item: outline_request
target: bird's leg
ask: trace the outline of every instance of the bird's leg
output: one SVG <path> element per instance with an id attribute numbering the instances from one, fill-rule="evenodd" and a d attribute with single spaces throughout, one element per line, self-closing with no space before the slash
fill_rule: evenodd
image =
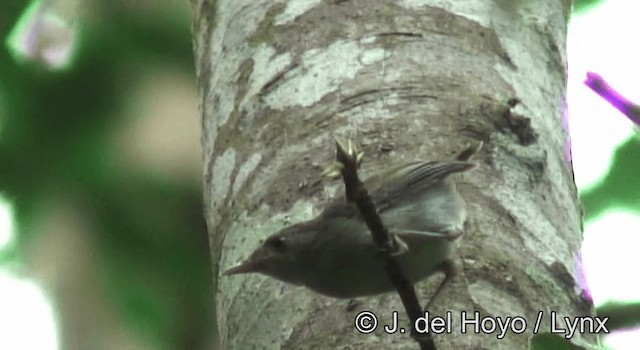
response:
<path id="1" fill-rule="evenodd" d="M 408 252 L 409 248 L 407 244 L 395 233 L 389 233 L 389 236 L 391 240 L 391 253 L 390 251 L 391 256 L 398 256 Z"/>
<path id="2" fill-rule="evenodd" d="M 416 230 L 411 230 L 407 229 L 397 230 L 394 229 L 392 233 L 396 235 L 417 235 L 434 238 L 451 240 L 455 240 L 463 234 L 463 230 L 453 230 L 441 232 L 437 232 Z"/>
<path id="3" fill-rule="evenodd" d="M 444 278 L 426 305 L 424 309 L 428 310 L 431 305 L 445 286 L 452 278 L 456 274 L 455 266 L 452 260 L 448 259 L 441 263 L 435 270 L 440 271 L 444 273 Z"/>
<path id="4" fill-rule="evenodd" d="M 463 233 L 463 231 L 461 230 L 454 230 L 446 232 L 447 239 L 451 241 L 452 241 L 460 237 Z"/>
<path id="5" fill-rule="evenodd" d="M 407 244 L 403 239 L 399 237 L 397 233 L 393 232 L 389 232 L 389 237 L 390 241 L 385 244 L 384 248 L 379 249 L 379 255 L 384 257 L 384 253 L 387 252 L 394 257 L 404 254 L 410 250 Z"/>
<path id="6" fill-rule="evenodd" d="M 456 239 L 462 235 L 464 231 L 458 230 L 454 230 L 446 232 L 435 232 L 412 230 L 395 230 L 389 233 L 391 241 L 389 245 L 390 249 L 391 256 L 398 256 L 403 254 L 409 251 L 409 247 L 399 235 L 416 234 L 435 238 L 446 239 L 452 241 Z"/>

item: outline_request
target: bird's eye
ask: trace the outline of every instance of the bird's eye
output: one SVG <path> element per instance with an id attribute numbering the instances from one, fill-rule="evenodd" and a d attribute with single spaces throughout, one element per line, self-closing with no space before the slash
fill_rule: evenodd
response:
<path id="1" fill-rule="evenodd" d="M 267 240 L 266 244 L 278 251 L 283 252 L 286 247 L 285 238 L 281 236 L 273 236 L 275 237 L 271 237 Z"/>

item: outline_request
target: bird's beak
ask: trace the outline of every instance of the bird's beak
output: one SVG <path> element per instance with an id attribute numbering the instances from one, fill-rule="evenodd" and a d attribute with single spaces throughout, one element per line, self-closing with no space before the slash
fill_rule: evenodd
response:
<path id="1" fill-rule="evenodd" d="M 258 272 L 261 266 L 260 262 L 253 260 L 249 259 L 241 263 L 224 271 L 222 275 L 226 276 L 238 274 Z"/>

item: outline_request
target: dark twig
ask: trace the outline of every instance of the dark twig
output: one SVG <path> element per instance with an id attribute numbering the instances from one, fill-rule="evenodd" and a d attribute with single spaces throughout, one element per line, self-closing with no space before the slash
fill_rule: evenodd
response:
<path id="1" fill-rule="evenodd" d="M 374 242 L 381 248 L 382 257 L 385 261 L 385 268 L 389 278 L 399 295 L 406 311 L 411 321 L 412 336 L 420 346 L 421 350 L 436 350 L 433 340 L 429 333 L 419 335 L 415 330 L 415 321 L 422 316 L 421 307 L 412 284 L 406 277 L 398 264 L 392 255 L 394 249 L 392 240 L 380 217 L 372 200 L 366 188 L 359 178 L 357 172 L 359 158 L 356 151 L 349 145 L 349 151 L 345 150 L 341 144 L 337 142 L 336 160 L 343 165 L 341 172 L 345 185 L 346 199 L 356 204 L 365 222 L 372 234 Z"/>
<path id="2" fill-rule="evenodd" d="M 640 126 L 640 106 L 631 102 L 625 98 L 615 90 L 599 75 L 588 71 L 587 77 L 584 83 L 594 91 L 606 100 L 638 126 Z"/>

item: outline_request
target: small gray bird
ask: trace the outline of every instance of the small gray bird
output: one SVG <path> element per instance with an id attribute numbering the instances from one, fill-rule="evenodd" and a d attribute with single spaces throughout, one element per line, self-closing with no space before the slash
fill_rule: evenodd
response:
<path id="1" fill-rule="evenodd" d="M 333 202 L 316 218 L 287 227 L 270 236 L 242 263 L 225 271 L 224 275 L 251 273 L 261 273 L 294 285 L 303 285 L 319 293 L 336 298 L 352 298 L 377 294 L 395 290 L 385 271 L 385 262 L 355 204 L 342 198 Z M 481 145 L 461 151 L 456 160 L 445 162 L 413 162 L 393 167 L 366 180 L 364 184 L 369 191 L 383 222 L 394 239 L 406 248 L 394 256 L 405 275 L 413 284 L 439 271 L 445 272 L 445 278 L 431 299 L 432 301 L 454 272 L 449 257 L 453 240 L 461 235 L 467 215 L 464 201 L 458 193 L 449 175 L 470 170 L 476 165 L 468 161 Z"/>

